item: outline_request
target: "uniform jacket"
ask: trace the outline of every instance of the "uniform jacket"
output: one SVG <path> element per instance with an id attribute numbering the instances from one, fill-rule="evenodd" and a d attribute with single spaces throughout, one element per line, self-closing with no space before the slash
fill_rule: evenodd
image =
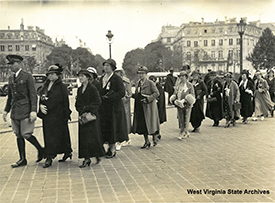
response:
<path id="1" fill-rule="evenodd" d="M 16 78 L 15 79 L 15 74 L 14 74 L 9 77 L 8 94 L 8 98 L 6 104 L 5 110 L 6 112 L 10 112 L 11 110 L 11 119 L 14 119 L 21 120 L 29 117 L 30 112 L 37 112 L 37 95 L 35 87 L 34 80 L 31 74 L 28 73 L 21 70 Z"/>
<path id="2" fill-rule="evenodd" d="M 146 78 L 143 84 L 141 84 L 140 93 L 147 98 L 147 103 L 143 103 L 143 108 L 145 120 L 147 128 L 149 134 L 152 134 L 159 130 L 159 126 L 160 122 L 159 119 L 158 110 L 156 102 L 156 100 L 159 96 L 159 92 L 155 84 L 151 80 L 147 79 Z M 135 115 L 134 114 L 133 128 L 133 132 L 136 132 L 137 124 L 137 120 Z M 136 99 L 137 99 L 138 91 L 138 87 L 139 81 L 136 85 L 136 90 L 134 95 L 132 96 Z"/>

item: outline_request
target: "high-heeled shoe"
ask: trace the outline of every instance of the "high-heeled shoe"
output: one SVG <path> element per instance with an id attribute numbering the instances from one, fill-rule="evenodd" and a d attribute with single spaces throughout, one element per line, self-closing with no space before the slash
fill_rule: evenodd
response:
<path id="1" fill-rule="evenodd" d="M 230 127 L 230 121 L 226 121 L 226 123 L 224 127 L 226 128 Z"/>
<path id="2" fill-rule="evenodd" d="M 47 168 L 51 166 L 52 164 L 52 159 L 49 158 L 48 157 L 43 165 L 43 168 Z"/>
<path id="3" fill-rule="evenodd" d="M 96 157 L 96 164 L 99 164 L 101 161 L 100 157 Z"/>
<path id="4" fill-rule="evenodd" d="M 108 159 L 112 158 L 116 156 L 116 151 L 111 154 L 111 155 L 105 157 Z"/>
<path id="5" fill-rule="evenodd" d="M 85 159 L 82 164 L 82 165 L 79 166 L 79 168 L 83 168 L 87 166 L 90 166 L 91 162 L 91 160 L 89 159 Z"/>
<path id="6" fill-rule="evenodd" d="M 72 153 L 65 153 L 62 159 L 58 160 L 58 162 L 65 162 L 68 158 L 72 159 Z"/>
<path id="7" fill-rule="evenodd" d="M 141 148 L 141 149 L 150 148 L 151 144 L 150 142 L 146 142 Z"/>

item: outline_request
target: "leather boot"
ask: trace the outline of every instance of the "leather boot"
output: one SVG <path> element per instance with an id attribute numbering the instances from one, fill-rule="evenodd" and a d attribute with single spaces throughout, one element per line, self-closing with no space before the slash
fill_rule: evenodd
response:
<path id="1" fill-rule="evenodd" d="M 27 165 L 27 163 L 25 151 L 25 141 L 23 137 L 21 138 L 17 138 L 17 144 L 20 158 L 16 163 L 11 165 L 12 168 L 14 168 Z"/>
<path id="2" fill-rule="evenodd" d="M 43 149 L 37 140 L 32 134 L 30 137 L 30 138 L 27 139 L 31 144 L 35 146 L 38 151 L 38 154 L 36 162 L 40 162 L 44 157 L 44 147 Z"/>

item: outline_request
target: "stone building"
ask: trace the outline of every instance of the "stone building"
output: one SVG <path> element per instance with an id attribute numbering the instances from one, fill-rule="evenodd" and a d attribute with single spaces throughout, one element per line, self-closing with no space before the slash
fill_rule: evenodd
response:
<path id="1" fill-rule="evenodd" d="M 238 33 L 237 23 L 238 23 L 236 18 L 227 19 L 226 16 L 224 21 L 217 20 L 214 22 L 204 22 L 203 17 L 201 22 L 190 22 L 187 24 L 183 24 L 179 27 L 177 27 L 177 32 L 174 26 L 168 26 L 162 29 L 162 32 L 159 36 L 158 40 L 160 40 L 168 47 L 175 50 L 181 51 L 184 59 L 183 63 L 191 65 L 191 70 L 198 69 L 202 73 L 206 73 L 208 69 L 219 71 L 230 71 L 238 74 L 240 70 L 240 37 Z M 252 52 L 254 47 L 262 33 L 262 29 L 260 21 L 252 22 L 246 22 L 247 18 L 243 18 L 246 23 L 246 28 L 243 37 L 243 69 L 254 70 L 250 62 L 246 60 L 247 55 Z"/>
<path id="2" fill-rule="evenodd" d="M 42 64 L 46 58 L 51 52 L 54 47 L 54 43 L 53 43 L 51 38 L 45 34 L 45 31 L 36 26 L 35 28 L 32 26 L 28 26 L 26 30 L 24 27 L 23 18 L 20 25 L 20 29 L 10 29 L 10 27 L 5 30 L 0 30 L 0 54 L 6 55 L 11 54 L 16 54 L 24 56 L 34 56 L 38 64 Z"/>

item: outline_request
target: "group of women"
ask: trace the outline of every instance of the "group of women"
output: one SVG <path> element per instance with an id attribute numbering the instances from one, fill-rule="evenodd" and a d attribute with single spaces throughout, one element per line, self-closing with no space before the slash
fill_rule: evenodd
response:
<path id="1" fill-rule="evenodd" d="M 128 134 L 132 132 L 143 135 L 145 142 L 141 148 L 144 149 L 152 146 L 148 136 L 152 136 L 153 147 L 157 145 L 160 138 L 160 124 L 166 121 L 165 100 L 164 92 L 161 86 L 156 83 L 156 77 L 147 78 L 148 69 L 144 66 L 139 67 L 137 72 L 138 78 L 135 87 L 135 93 L 131 92 L 131 83 L 125 76 L 122 69 L 117 69 L 114 59 L 108 59 L 103 63 L 104 73 L 98 80 L 96 69 L 91 67 L 78 71 L 78 77 L 81 84 L 77 91 L 75 107 L 79 115 L 78 158 L 83 158 L 81 168 L 90 166 L 92 156 L 96 159 L 95 165 L 101 162 L 101 157 L 112 158 L 116 156 L 116 151 L 120 149 L 122 143 L 129 142 Z M 209 72 L 207 84 L 203 81 L 199 72 L 193 71 L 190 75 L 190 68 L 181 70 L 174 87 L 174 92 L 168 101 L 176 106 L 180 132 L 178 139 L 189 137 L 188 127 L 190 122 L 194 129 L 190 132 L 198 132 L 202 122 L 205 117 L 204 110 L 204 98 L 207 98 L 206 116 L 214 121 L 213 126 L 218 126 L 221 119 L 226 118 L 226 127 L 236 124 L 236 120 L 243 116 L 243 123 L 247 123 L 247 118 L 252 116 L 255 110 L 255 116 L 267 116 L 270 110 L 273 116 L 274 107 L 275 84 L 274 72 L 270 70 L 268 80 L 262 78 L 260 72 L 256 72 L 256 78 L 252 81 L 247 70 L 243 72 L 239 81 L 234 81 L 232 73 L 227 73 L 222 82 L 218 79 L 215 71 Z M 72 152 L 68 122 L 71 113 L 67 90 L 61 79 L 62 67 L 58 64 L 50 66 L 46 74 L 48 78 L 43 87 L 39 92 L 40 99 L 38 116 L 43 120 L 43 129 L 45 148 L 44 156 L 46 160 L 43 166 L 45 168 L 50 167 L 54 158 L 59 154 L 64 154 L 63 158 L 58 161 L 63 162 L 72 157 Z M 131 121 L 130 98 L 135 98 L 133 124 Z M 103 145 L 107 143 L 108 147 L 106 151 Z"/>

